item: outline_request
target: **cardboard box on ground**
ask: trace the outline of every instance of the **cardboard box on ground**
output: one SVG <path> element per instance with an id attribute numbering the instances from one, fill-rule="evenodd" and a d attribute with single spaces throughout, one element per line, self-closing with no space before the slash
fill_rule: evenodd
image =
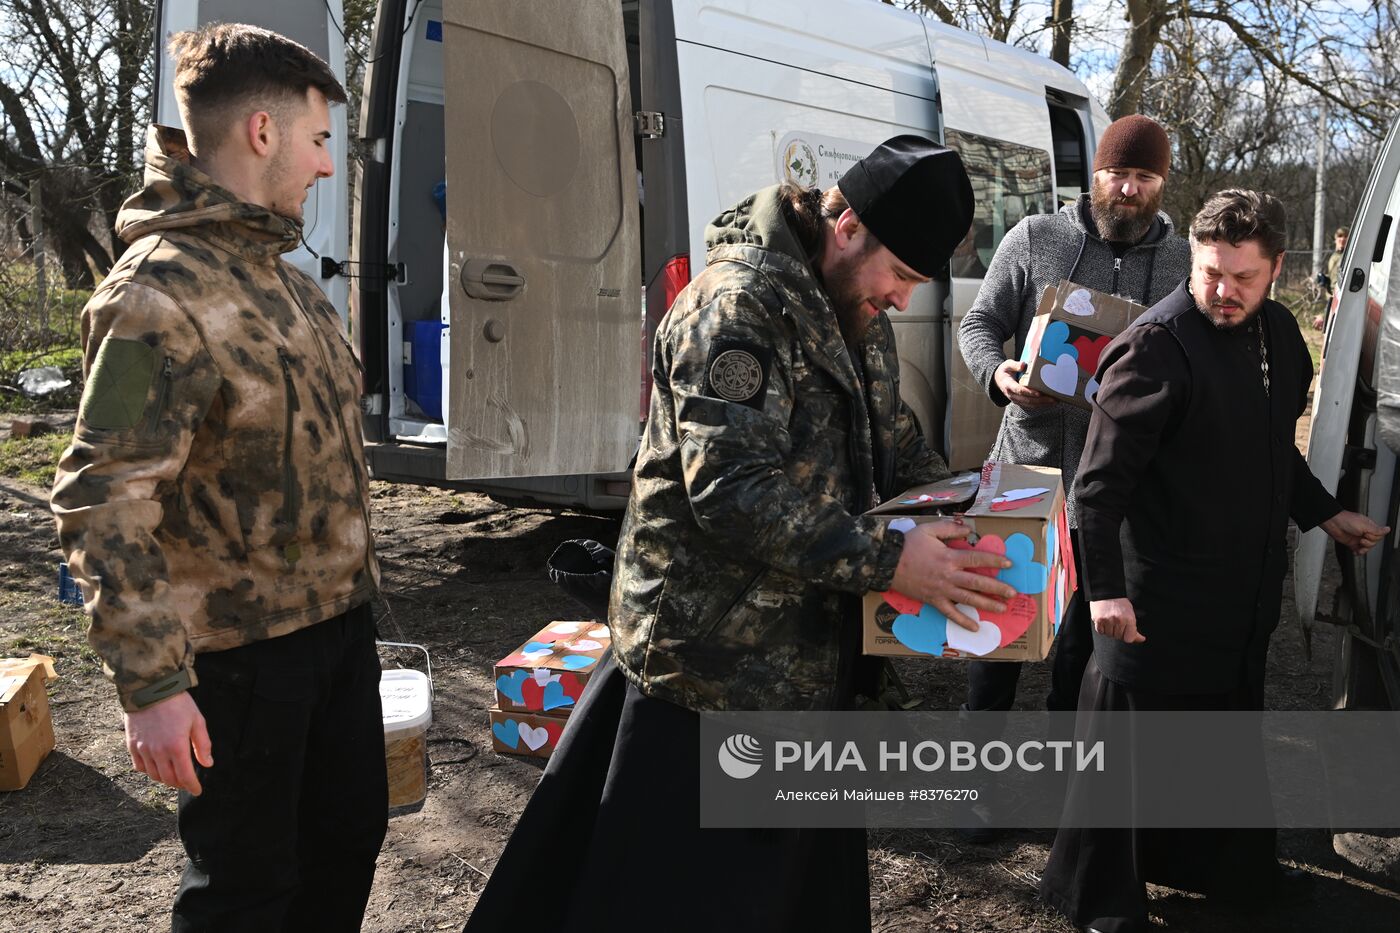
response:
<path id="1" fill-rule="evenodd" d="M 554 749 L 589 677 L 610 646 L 610 636 L 606 626 L 596 621 L 554 621 L 495 665 L 496 705 L 489 712 L 493 748 L 499 752 L 547 758 Z"/>
<path id="2" fill-rule="evenodd" d="M 1043 294 L 1023 349 L 1020 361 L 1030 364 L 1020 377 L 1021 384 L 1081 408 L 1090 409 L 1099 384 L 1094 379 L 1100 356 L 1110 341 L 1148 309 L 1134 302 L 1061 280 L 1057 286 L 1048 286 Z"/>
<path id="3" fill-rule="evenodd" d="M 51 658 L 33 653 L 28 659 L 0 659 L 0 791 L 10 791 L 23 789 L 44 759 L 56 745 L 45 684 L 56 677 Z"/>
<path id="4" fill-rule="evenodd" d="M 863 609 L 863 651 L 867 655 L 1018 661 L 1044 659 L 1048 654 L 1069 599 L 1077 585 L 1060 471 L 1053 468 L 987 463 L 979 476 L 975 472 L 909 491 L 869 511 L 901 530 L 947 518 L 947 514 L 930 513 L 931 508 L 946 513 L 949 505 L 959 508 L 972 498 L 963 520 L 974 528 L 971 536 L 950 546 L 988 551 L 1008 557 L 1014 564 L 1001 572 L 985 571 L 1018 590 L 1002 614 L 962 607 L 965 614 L 980 622 L 976 633 L 962 628 L 933 607 L 894 591 L 866 594 Z"/>

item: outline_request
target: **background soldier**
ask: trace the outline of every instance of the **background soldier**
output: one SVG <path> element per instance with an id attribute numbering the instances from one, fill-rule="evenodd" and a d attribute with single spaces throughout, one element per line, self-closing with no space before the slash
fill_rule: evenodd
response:
<path id="1" fill-rule="evenodd" d="M 904 310 L 915 287 L 942 269 L 970 224 L 973 195 L 958 155 L 917 136 L 901 136 L 882 144 L 825 193 L 788 186 L 766 188 L 717 217 L 707 229 L 708 266 L 677 299 L 657 331 L 652 402 L 620 541 L 610 614 L 615 658 L 595 675 L 467 926 L 471 930 L 504 930 L 564 835 L 583 864 L 609 865 L 610 884 L 584 883 L 556 898 L 558 916 L 532 914 L 532 922 L 564 929 L 627 929 L 648 916 L 675 930 L 870 929 L 866 837 L 862 830 L 699 830 L 699 710 L 841 709 L 875 692 L 860 654 L 859 595 L 893 586 L 962 620 L 952 604 L 996 607 L 1014 591 L 970 568 L 1007 565 L 943 545 L 967 530 L 950 522 L 901 533 L 862 514 L 880 499 L 949 474 L 943 459 L 927 448 L 899 394 L 897 355 L 886 307 Z"/>
<path id="2" fill-rule="evenodd" d="M 87 600 L 90 642 L 102 657 L 120 696 L 133 767 L 180 790 L 179 829 L 189 857 L 174 908 L 174 930 L 358 930 L 386 826 L 387 792 L 371 601 L 377 585 L 360 430 L 357 365 L 336 313 L 312 280 L 279 258 L 301 241 L 302 206 L 313 183 L 331 175 L 329 103 L 345 103 L 345 93 L 324 61 L 291 40 L 252 26 L 216 25 L 172 38 L 176 96 L 188 132 L 153 126 L 146 156 L 145 187 L 124 204 L 117 226 L 129 247 L 82 313 L 86 384 L 72 444 L 60 463 L 52 498 L 63 549 Z"/>

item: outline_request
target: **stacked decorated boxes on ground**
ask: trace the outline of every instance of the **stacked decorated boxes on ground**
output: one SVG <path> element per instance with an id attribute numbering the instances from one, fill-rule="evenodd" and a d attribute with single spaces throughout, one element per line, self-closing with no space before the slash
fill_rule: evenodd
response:
<path id="1" fill-rule="evenodd" d="M 1024 345 L 1021 361 L 1028 364 L 1019 379 L 1023 385 L 1084 409 L 1090 409 L 1098 387 L 1095 375 L 1101 354 L 1112 340 L 1147 309 L 1142 305 L 1062 280 L 1058 285 L 1046 288 Z"/>
<path id="2" fill-rule="evenodd" d="M 489 711 L 493 746 L 495 751 L 547 758 L 557 745 L 567 719 L 581 696 L 584 686 L 610 646 L 610 637 L 607 627 L 597 621 L 555 621 L 495 665 L 496 706 Z"/>
<path id="3" fill-rule="evenodd" d="M 979 623 L 976 633 L 960 627 L 933 607 L 894 591 L 867 594 L 864 601 L 863 642 L 865 654 L 885 656 L 929 656 L 945 658 L 1020 661 L 1046 658 L 1069 599 L 1077 584 L 1060 472 L 1052 468 L 987 463 L 981 472 L 914 489 L 870 511 L 904 532 L 920 523 L 946 520 L 948 511 L 958 511 L 974 531 L 966 541 L 950 541 L 950 546 L 961 549 L 972 548 L 1009 557 L 1012 567 L 999 571 L 989 567 L 984 571 L 1018 590 L 1001 614 L 960 606 L 963 613 Z"/>

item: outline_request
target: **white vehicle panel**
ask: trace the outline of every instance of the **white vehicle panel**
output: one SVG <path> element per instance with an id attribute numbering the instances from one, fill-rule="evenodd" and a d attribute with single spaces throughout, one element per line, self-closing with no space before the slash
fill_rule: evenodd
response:
<path id="1" fill-rule="evenodd" d="M 1400 169 L 1400 123 L 1395 125 L 1383 146 L 1352 228 L 1339 276 L 1340 299 L 1327 333 L 1313 406 L 1308 443 L 1308 467 L 1329 492 L 1336 494 L 1340 477 L 1366 320 L 1370 277 L 1377 273 L 1371 260 L 1385 207 L 1391 197 Z M 1294 576 L 1296 604 L 1299 617 L 1306 626 L 1315 619 L 1328 538 L 1320 528 L 1301 535 L 1295 554 Z M 1358 288 L 1352 290 L 1352 279 L 1359 272 L 1362 277 Z"/>

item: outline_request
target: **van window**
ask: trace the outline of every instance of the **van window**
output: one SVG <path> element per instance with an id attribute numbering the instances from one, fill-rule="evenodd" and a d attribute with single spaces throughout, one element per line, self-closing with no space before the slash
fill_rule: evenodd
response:
<path id="1" fill-rule="evenodd" d="M 1042 150 L 950 128 L 944 131 L 947 145 L 959 152 L 972 185 L 975 207 L 973 223 L 968 235 L 955 251 L 951 261 L 951 273 L 954 277 L 982 279 L 994 253 L 1007 231 L 1026 216 L 1054 211 L 1050 155 Z"/>
<path id="2" fill-rule="evenodd" d="M 1075 202 L 1083 191 L 1088 191 L 1083 123 L 1077 111 L 1050 101 L 1048 103 L 1053 143 L 1055 171 L 1055 193 L 1060 205 Z"/>

